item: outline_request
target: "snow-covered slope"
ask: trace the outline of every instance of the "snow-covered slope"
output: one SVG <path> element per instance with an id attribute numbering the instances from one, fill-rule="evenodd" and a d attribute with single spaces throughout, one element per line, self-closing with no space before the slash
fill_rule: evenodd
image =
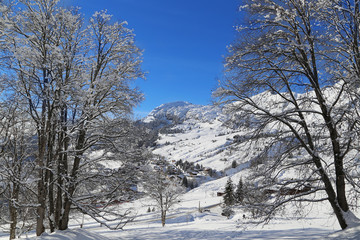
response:
<path id="1" fill-rule="evenodd" d="M 163 156 L 170 162 L 180 161 L 179 160 L 191 162 L 220 171 L 225 169 L 229 169 L 233 161 L 237 161 L 238 164 L 246 164 L 247 160 L 243 161 L 245 152 L 236 151 L 239 146 L 234 144 L 237 135 L 240 130 L 235 130 L 223 124 L 231 117 L 224 113 L 221 108 L 210 105 L 196 105 L 186 102 L 175 102 L 161 105 L 153 110 L 143 121 L 150 126 L 162 129 L 166 129 L 166 131 L 161 131 L 159 138 L 153 151 L 153 153 Z"/>
<path id="2" fill-rule="evenodd" d="M 263 131 L 270 136 L 259 139 L 256 141 L 247 141 L 247 138 L 256 127 L 257 119 L 241 119 L 238 111 L 237 113 L 226 111 L 222 111 L 219 107 L 195 105 L 188 103 L 177 102 L 162 105 L 155 109 L 145 120 L 149 124 L 161 121 L 167 121 L 168 131 L 162 131 L 155 147 L 153 153 L 160 155 L 170 162 L 185 161 L 190 162 L 221 171 L 223 178 L 217 179 L 211 179 L 212 181 L 202 184 L 197 188 L 191 191 L 203 193 L 206 192 L 222 192 L 228 177 L 231 177 L 234 183 L 237 183 L 240 178 L 247 179 L 249 172 L 249 166 L 261 159 L 261 154 L 272 139 L 271 135 L 276 136 L 281 127 L 280 125 L 273 125 L 269 124 Z M 267 109 L 274 114 L 289 110 L 292 107 L 281 101 L 278 96 L 269 92 L 265 92 L 252 98 L 253 102 L 257 102 L 265 109 Z M 332 211 L 327 202 L 317 205 L 323 208 L 316 213 L 332 220 L 331 225 L 338 229 L 334 216 L 330 217 L 326 214 L 331 214 Z M 310 126 L 314 126 L 312 130 L 317 131 L 317 123 L 322 121 L 319 117 L 312 114 L 306 114 L 305 117 Z M 278 174 L 279 181 L 290 179 L 295 173 L 292 169 Z M 237 122 L 244 121 L 245 124 L 237 125 L 228 124 L 229 120 L 233 120 L 237 117 Z M 329 90 L 324 92 L 330 102 L 335 101 Z M 308 98 L 313 93 L 298 94 L 296 98 Z M 298 155 L 292 155 L 288 157 L 294 159 L 303 157 L 299 149 Z M 347 105 L 346 99 L 340 99 L 339 104 Z M 318 110 L 318 106 L 308 105 L 309 109 Z M 329 159 L 329 156 L 323 155 L 323 159 Z M 285 214 L 292 214 L 291 209 Z M 276 151 L 276 146 L 272 145 L 274 151 Z M 225 110 L 231 106 L 225 106 Z M 245 121 L 250 121 L 247 125 Z M 233 167 L 235 162 L 236 167 Z"/>
<path id="3" fill-rule="evenodd" d="M 225 113 L 219 107 L 208 105 L 204 106 L 191 104 L 186 102 L 175 102 L 161 105 L 153 110 L 143 121 L 148 124 L 163 122 L 162 127 L 169 127 L 168 131 L 162 131 L 153 152 L 157 154 L 165 157 L 168 161 L 172 162 L 181 160 L 191 162 L 215 169 L 219 171 L 229 169 L 235 160 L 238 166 L 237 171 L 248 166 L 248 162 L 252 159 L 250 152 L 256 154 L 256 144 L 245 146 L 248 143 L 239 143 L 239 136 L 244 134 L 241 130 L 231 128 L 225 124 L 232 116 Z M 245 147 L 249 149 L 246 152 L 237 150 Z"/>
<path id="4" fill-rule="evenodd" d="M 161 105 L 150 112 L 148 116 L 143 119 L 143 122 L 148 123 L 159 121 L 163 121 L 169 123 L 177 123 L 182 122 L 189 119 L 194 119 L 203 122 L 208 122 L 218 118 L 224 118 L 224 116 L 221 112 L 220 108 L 215 107 L 207 105 L 205 106 L 201 105 L 197 105 L 186 102 L 178 101 L 180 102 L 174 102 Z"/>

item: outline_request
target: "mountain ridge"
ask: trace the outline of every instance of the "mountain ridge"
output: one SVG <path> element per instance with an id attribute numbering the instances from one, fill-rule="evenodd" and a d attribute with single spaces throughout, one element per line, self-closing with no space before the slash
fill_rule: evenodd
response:
<path id="1" fill-rule="evenodd" d="M 210 105 L 202 105 L 194 104 L 184 101 L 179 101 L 175 102 L 171 102 L 163 104 L 157 107 L 148 114 L 141 122 L 147 123 L 151 123 L 157 121 L 161 121 L 169 123 L 167 124 L 183 122 L 189 119 L 195 119 L 204 122 L 212 121 L 218 118 L 225 120 L 226 116 L 222 111 L 222 108 L 216 106 Z"/>

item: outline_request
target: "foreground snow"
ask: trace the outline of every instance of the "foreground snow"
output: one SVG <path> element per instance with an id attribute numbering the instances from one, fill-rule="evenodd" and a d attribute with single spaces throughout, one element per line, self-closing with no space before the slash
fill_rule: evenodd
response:
<path id="1" fill-rule="evenodd" d="M 167 222 L 165 227 L 161 227 L 158 213 L 147 213 L 149 199 L 142 199 L 134 202 L 117 206 L 118 209 L 132 207 L 136 209 L 137 217 L 134 222 L 127 225 L 124 230 L 109 230 L 90 219 L 85 217 L 85 222 L 84 227 L 80 230 L 80 224 L 82 221 L 82 215 L 74 216 L 71 222 L 71 229 L 66 231 L 50 234 L 46 234 L 40 238 L 36 238 L 34 232 L 29 233 L 26 239 L 33 240 L 93 240 L 97 239 L 106 240 L 110 239 L 143 240 L 166 240 L 171 239 L 182 240 L 198 240 L 202 239 L 206 240 L 231 239 L 296 239 L 357 239 L 360 234 L 360 228 L 356 228 L 338 232 L 339 228 L 335 219 L 329 212 L 326 204 L 318 207 L 311 207 L 311 211 L 306 218 L 299 220 L 294 217 L 280 217 L 272 221 L 266 225 L 256 225 L 248 222 L 252 220 L 247 217 L 243 218 L 243 214 L 248 214 L 239 210 L 235 216 L 230 219 L 221 216 L 221 208 L 219 204 L 221 201 L 221 197 L 216 197 L 209 189 L 217 187 L 217 180 L 206 184 L 185 194 L 182 200 L 173 211 L 169 213 Z M 8 235 L 4 234 L 0 236 L 0 240 L 8 239 Z M 209 210 L 200 213 L 198 210 L 200 202 L 200 208 Z M 207 189 L 207 191 L 201 191 L 201 189 Z"/>
<path id="2" fill-rule="evenodd" d="M 312 206 L 308 205 L 301 207 L 302 211 L 300 213 L 293 205 L 286 209 L 283 215 L 278 217 L 266 225 L 259 225 L 253 224 L 249 214 L 238 209 L 236 215 L 229 219 L 221 216 L 221 207 L 222 197 L 216 197 L 216 191 L 221 191 L 226 181 L 226 177 L 202 184 L 198 187 L 184 194 L 179 204 L 169 213 L 166 226 L 162 228 L 158 212 L 147 213 L 151 201 L 145 198 L 136 201 L 114 206 L 114 211 L 121 211 L 131 207 L 136 215 L 135 221 L 125 226 L 124 230 L 109 230 L 89 218 L 85 218 L 83 228 L 79 229 L 83 219 L 82 214 L 72 217 L 70 230 L 49 234 L 36 238 L 34 232 L 30 232 L 27 236 L 23 235 L 22 239 L 37 240 L 93 240 L 97 239 L 106 240 L 110 239 L 143 240 L 166 240 L 170 239 L 183 240 L 192 240 L 244 239 L 310 239 L 360 239 L 360 228 L 353 228 L 346 231 L 341 231 L 327 203 L 320 203 Z M 8 239 L 8 233 L 0 233 L 0 240 Z M 199 212 L 199 204 L 201 209 L 207 209 L 207 211 Z M 299 214 L 303 214 L 303 218 L 299 220 Z"/>
<path id="3" fill-rule="evenodd" d="M 306 228 L 302 228 L 301 224 L 296 226 L 294 222 L 278 224 L 278 226 L 274 225 L 270 225 L 263 228 L 259 226 L 247 229 L 240 227 L 236 227 L 231 220 L 227 221 L 212 218 L 211 214 L 210 217 L 201 217 L 189 218 L 189 222 L 168 223 L 164 228 L 158 223 L 151 223 L 133 224 L 127 227 L 126 230 L 111 231 L 93 224 L 89 224 L 83 229 L 76 228 L 69 230 L 43 236 L 39 238 L 34 237 L 25 239 L 54 240 L 95 240 L 100 239 L 104 240 L 113 239 L 121 239 L 134 240 L 151 239 L 155 240 L 170 239 L 198 240 L 202 239 L 206 240 L 217 239 L 279 239 L 359 239 L 360 229 L 350 229 L 344 232 L 339 232 L 329 235 L 332 230 L 320 227 Z"/>
<path id="4" fill-rule="evenodd" d="M 327 239 L 332 239 L 351 240 L 356 240 L 360 239 L 360 226 L 356 227 L 354 227 L 346 230 L 344 231 L 339 231 L 335 233 L 331 234 L 327 237 L 330 237 Z"/>
<path id="5" fill-rule="evenodd" d="M 51 240 L 93 240 L 98 239 L 107 240 L 109 239 L 99 234 L 95 233 L 91 231 L 80 229 L 71 229 L 73 230 L 60 231 L 56 233 L 52 234 L 44 234 L 39 238 L 35 237 L 31 239 Z"/>
<path id="6" fill-rule="evenodd" d="M 301 206 L 300 209 L 290 205 L 281 215 L 266 225 L 258 225 L 251 223 L 250 213 L 237 209 L 236 215 L 229 219 L 221 215 L 221 207 L 222 197 L 217 197 L 217 192 L 223 190 L 228 177 L 224 177 L 204 183 L 183 195 L 180 201 L 169 214 L 165 227 L 161 227 L 160 217 L 158 212 L 147 213 L 148 208 L 153 207 L 150 200 L 146 198 L 131 202 L 118 205 L 112 207 L 114 211 L 122 211 L 131 208 L 136 216 L 135 221 L 126 225 L 124 230 L 109 230 L 93 220 L 85 216 L 83 228 L 79 229 L 84 217 L 80 214 L 72 217 L 70 230 L 46 235 L 36 238 L 34 232 L 29 232 L 27 236 L 23 235 L 21 239 L 42 240 L 93 240 L 97 239 L 106 240 L 110 239 L 143 240 L 166 240 L 171 239 L 182 240 L 191 240 L 246 239 L 342 239 L 360 239 L 360 227 L 338 232 L 340 229 L 328 203 L 321 203 Z M 8 233 L 0 233 L 0 240 L 8 239 Z M 236 181 L 241 173 L 233 173 L 232 178 Z M 208 211 L 199 212 L 199 207 Z M 302 217 L 300 221 L 297 217 Z"/>

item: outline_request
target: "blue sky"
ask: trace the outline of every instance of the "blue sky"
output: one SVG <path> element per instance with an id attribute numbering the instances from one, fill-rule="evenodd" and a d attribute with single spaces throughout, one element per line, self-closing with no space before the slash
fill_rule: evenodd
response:
<path id="1" fill-rule="evenodd" d="M 196 104 L 209 104 L 211 100 L 211 91 L 217 87 L 217 79 L 222 77 L 223 63 L 223 56 L 226 52 L 226 48 L 235 38 L 236 34 L 234 28 L 239 19 L 237 8 L 240 3 L 240 0 L 68 0 L 72 5 L 81 7 L 83 13 L 89 14 L 95 11 L 106 9 L 113 15 L 115 20 L 128 22 L 128 27 L 134 29 L 137 45 L 144 50 L 144 58 L 143 69 L 148 72 L 146 81 L 137 81 L 137 85 L 145 95 L 145 101 L 133 111 L 137 117 L 142 117 L 161 104 L 176 101 L 186 101 Z"/>

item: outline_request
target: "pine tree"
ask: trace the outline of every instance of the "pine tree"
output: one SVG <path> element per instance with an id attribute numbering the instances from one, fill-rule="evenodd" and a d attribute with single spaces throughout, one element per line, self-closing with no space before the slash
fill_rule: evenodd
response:
<path id="1" fill-rule="evenodd" d="M 230 206 L 234 204 L 235 203 L 234 192 L 234 187 L 231 178 L 228 178 L 228 180 L 225 187 L 225 193 L 223 197 L 224 201 L 224 203 L 226 206 Z"/>
<path id="2" fill-rule="evenodd" d="M 184 176 L 184 178 L 182 180 L 182 185 L 187 188 L 188 187 L 189 187 L 188 181 L 186 176 Z"/>
<path id="3" fill-rule="evenodd" d="M 231 167 L 234 168 L 238 167 L 237 166 L 237 163 L 235 159 L 232 163 Z"/>
<path id="4" fill-rule="evenodd" d="M 235 194 L 235 201 L 238 203 L 242 204 L 244 199 L 244 188 L 242 178 L 240 178 L 237 187 Z"/>

